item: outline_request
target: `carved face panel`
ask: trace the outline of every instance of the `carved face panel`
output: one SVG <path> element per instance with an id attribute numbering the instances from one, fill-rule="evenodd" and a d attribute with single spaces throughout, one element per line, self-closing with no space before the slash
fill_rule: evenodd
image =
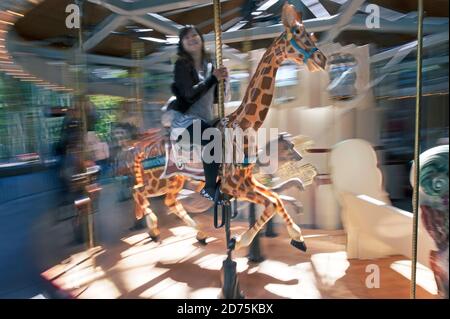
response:
<path id="1" fill-rule="evenodd" d="M 302 159 L 301 155 L 295 147 L 295 145 L 292 140 L 292 137 L 283 133 L 278 137 L 276 154 L 271 154 L 270 143 L 266 145 L 266 154 L 270 154 L 270 156 L 278 156 L 278 167 L 288 162 L 296 162 Z"/>

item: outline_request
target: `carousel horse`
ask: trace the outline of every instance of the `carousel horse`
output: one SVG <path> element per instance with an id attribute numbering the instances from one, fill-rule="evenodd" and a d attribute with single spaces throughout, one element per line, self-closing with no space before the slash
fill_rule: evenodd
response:
<path id="1" fill-rule="evenodd" d="M 449 183 L 448 179 L 449 165 L 448 159 L 449 145 L 442 145 L 429 149 L 420 155 L 419 196 L 420 218 L 425 229 L 429 233 L 436 245 L 437 250 L 431 250 L 429 258 L 431 267 L 434 274 L 438 289 L 439 295 L 444 298 L 449 298 L 449 208 L 448 204 L 449 192 Z M 411 169 L 410 184 L 414 186 L 413 175 L 413 169 Z"/>
<path id="2" fill-rule="evenodd" d="M 311 72 L 323 69 L 326 64 L 326 57 L 318 50 L 312 37 L 306 31 L 300 15 L 291 4 L 283 5 L 282 20 L 286 30 L 278 37 L 274 41 L 264 54 L 250 82 L 240 107 L 221 121 L 215 126 L 221 130 L 240 128 L 244 131 L 248 129 L 258 130 L 262 125 L 266 117 L 273 98 L 276 74 L 283 61 L 290 60 L 307 66 Z M 133 168 L 136 183 L 133 190 L 136 218 L 140 219 L 145 217 L 150 230 L 150 236 L 155 239 L 159 236 L 156 216 L 150 207 L 149 197 L 165 195 L 164 203 L 169 208 L 169 212 L 175 214 L 188 225 L 197 229 L 197 240 L 202 243 L 206 242 L 206 235 L 201 228 L 186 212 L 177 197 L 188 176 L 176 172 L 176 168 L 168 174 L 169 167 L 177 167 L 176 162 L 169 166 L 171 150 L 167 148 L 166 137 L 158 130 L 148 131 L 147 136 L 137 143 L 136 149 L 145 150 L 135 153 Z M 240 235 L 233 237 L 231 248 L 236 249 L 249 246 L 255 236 L 261 229 L 276 213 L 284 219 L 292 246 L 306 252 L 306 245 L 299 226 L 295 224 L 285 208 L 280 196 L 267 186 L 257 180 L 253 173 L 256 163 L 246 163 L 222 163 L 224 174 L 221 178 L 221 188 L 223 193 L 237 199 L 247 201 L 265 206 L 262 215 L 252 227 Z M 299 172 L 300 175 L 309 176 L 311 181 L 314 175 L 310 167 L 306 167 L 306 172 Z M 250 154 L 248 138 L 243 144 L 243 151 L 246 157 Z M 301 167 L 290 164 L 284 170 L 301 169 Z M 203 186 L 201 181 L 195 191 L 200 191 Z"/>

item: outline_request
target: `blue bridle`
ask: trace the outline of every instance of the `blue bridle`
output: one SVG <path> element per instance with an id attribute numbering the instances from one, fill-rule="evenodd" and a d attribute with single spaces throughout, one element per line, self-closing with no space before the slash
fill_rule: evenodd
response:
<path id="1" fill-rule="evenodd" d="M 295 40 L 293 36 L 294 32 L 292 32 L 292 29 L 290 33 L 291 33 L 290 38 L 287 32 L 286 37 L 288 39 L 290 43 L 294 48 L 297 51 L 303 55 L 303 61 L 306 65 L 307 62 L 318 49 L 317 47 L 312 48 L 310 51 L 304 50 L 306 49 L 301 48 Z"/>

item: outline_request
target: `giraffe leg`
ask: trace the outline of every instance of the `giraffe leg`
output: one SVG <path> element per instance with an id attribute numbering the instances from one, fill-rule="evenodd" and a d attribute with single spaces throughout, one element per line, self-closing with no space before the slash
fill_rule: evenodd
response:
<path id="1" fill-rule="evenodd" d="M 276 203 L 276 211 L 283 219 L 286 225 L 288 233 L 291 238 L 291 245 L 305 252 L 307 248 L 300 228 L 297 224 L 294 223 L 291 217 L 287 212 L 281 199 L 276 193 L 268 189 L 264 186 L 256 181 L 254 181 L 254 187 L 259 191 L 274 199 Z"/>
<path id="2" fill-rule="evenodd" d="M 158 228 L 158 221 L 157 217 L 150 208 L 146 209 L 145 219 L 147 224 L 149 228 L 149 234 L 151 238 L 154 242 L 159 242 L 160 232 Z"/>
<path id="3" fill-rule="evenodd" d="M 232 248 L 237 249 L 244 247 L 248 247 L 251 243 L 256 235 L 269 220 L 277 213 L 281 215 L 287 226 L 288 233 L 292 240 L 291 243 L 294 247 L 306 252 L 306 246 L 300 228 L 295 224 L 287 213 L 282 202 L 277 195 L 264 188 L 263 186 L 253 185 L 253 190 L 249 191 L 244 191 L 239 194 L 239 197 L 254 203 L 263 205 L 265 208 L 261 216 L 252 227 L 240 235 L 233 237 Z"/>
<path id="4" fill-rule="evenodd" d="M 142 167 L 141 163 L 144 157 L 144 153 L 142 152 L 141 152 L 135 156 L 133 169 L 135 180 L 135 184 L 136 182 L 135 188 L 140 188 L 144 186 L 144 171 Z"/>
<path id="5" fill-rule="evenodd" d="M 243 192 L 238 195 L 238 199 L 243 199 L 254 203 L 263 205 L 265 208 L 263 213 L 261 217 L 257 220 L 253 226 L 243 233 L 239 235 L 234 236 L 232 240 L 232 247 L 236 250 L 249 246 L 258 232 L 260 231 L 267 221 L 271 219 L 276 212 L 276 209 L 273 201 L 268 197 L 257 190 Z"/>
<path id="6" fill-rule="evenodd" d="M 165 204 L 169 209 L 169 213 L 173 213 L 177 215 L 187 225 L 196 229 L 197 233 L 196 239 L 202 244 L 206 244 L 207 235 L 195 221 L 191 218 L 177 198 L 178 194 L 183 187 L 186 178 L 182 176 L 174 176 L 169 179 L 165 200 Z"/>
<path id="7" fill-rule="evenodd" d="M 137 187 L 135 186 L 133 190 L 133 196 L 135 203 L 135 210 L 136 218 L 139 219 L 145 217 L 146 222 L 149 229 L 149 234 L 153 241 L 158 241 L 159 239 L 160 232 L 158 228 L 158 221 L 157 217 L 150 208 L 150 204 L 148 200 L 148 194 L 145 187 Z"/>

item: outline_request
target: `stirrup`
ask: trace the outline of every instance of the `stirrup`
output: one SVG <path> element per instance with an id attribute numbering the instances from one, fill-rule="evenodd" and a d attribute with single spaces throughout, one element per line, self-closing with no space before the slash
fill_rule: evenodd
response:
<path id="1" fill-rule="evenodd" d="M 211 201 L 214 201 L 214 199 L 204 188 L 200 191 L 200 195 L 201 195 L 205 198 Z"/>
<path id="2" fill-rule="evenodd" d="M 221 198 L 217 198 L 218 197 L 216 194 L 215 198 L 213 197 L 204 189 L 203 188 L 200 192 L 200 196 L 201 195 L 205 198 L 211 201 L 216 203 L 217 205 L 221 205 L 221 206 L 225 205 L 229 205 L 228 201 L 225 200 Z M 216 193 L 217 195 L 217 190 L 216 189 Z M 220 190 L 219 191 L 220 193 Z"/>
<path id="3" fill-rule="evenodd" d="M 229 200 L 224 198 L 224 194 L 221 192 L 220 187 L 220 181 L 217 185 L 215 193 L 215 203 L 216 201 L 217 205 L 226 206 L 230 206 L 231 204 Z"/>

